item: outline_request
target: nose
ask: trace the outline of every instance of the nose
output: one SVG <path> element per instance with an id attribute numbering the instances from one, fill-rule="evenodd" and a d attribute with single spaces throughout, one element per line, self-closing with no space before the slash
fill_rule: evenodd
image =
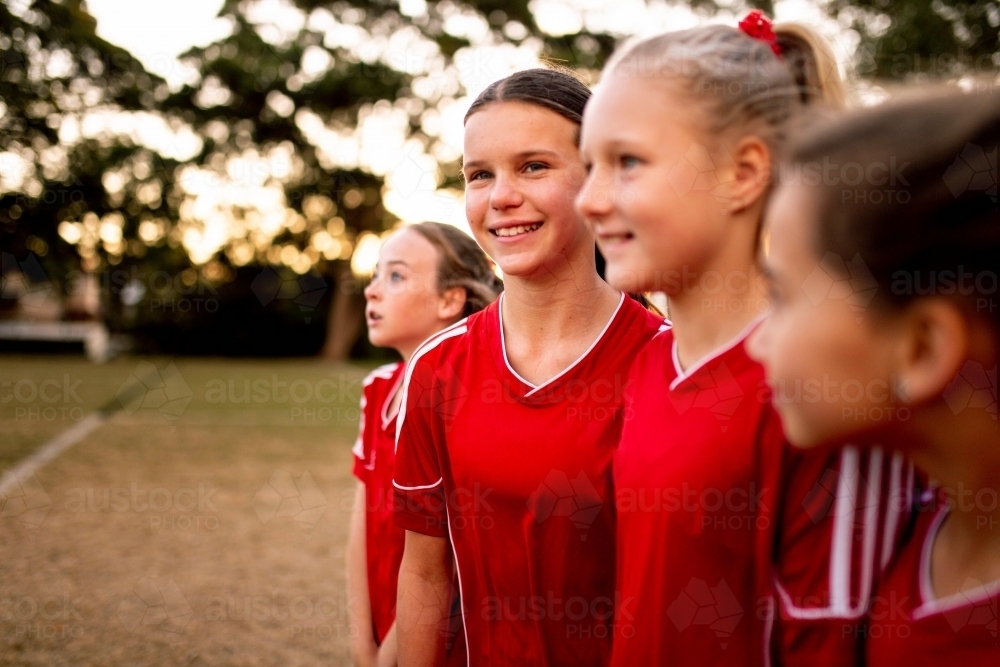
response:
<path id="1" fill-rule="evenodd" d="M 378 277 L 374 276 L 367 286 L 363 290 L 364 297 L 368 300 L 376 300 L 381 294 L 380 286 Z"/>
<path id="2" fill-rule="evenodd" d="M 595 165 L 590 171 L 575 199 L 575 206 L 578 214 L 586 220 L 599 219 L 609 214 L 612 210 L 615 197 L 615 185 L 614 180 L 608 170 Z"/>
<path id="3" fill-rule="evenodd" d="M 517 187 L 514 179 L 498 173 L 495 178 L 490 194 L 490 206 L 495 210 L 501 210 L 518 207 L 523 203 L 524 199 L 522 194 Z"/>

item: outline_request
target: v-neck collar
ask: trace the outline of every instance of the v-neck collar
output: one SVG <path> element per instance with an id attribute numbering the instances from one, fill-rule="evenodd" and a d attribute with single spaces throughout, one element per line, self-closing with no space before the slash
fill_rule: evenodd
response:
<path id="1" fill-rule="evenodd" d="M 914 621 L 931 615 L 978 603 L 997 595 L 1000 590 L 1000 580 L 996 580 L 966 591 L 961 591 L 939 598 L 934 594 L 931 572 L 931 564 L 934 544 L 941 527 L 951 510 L 943 506 L 938 512 L 927 532 L 922 546 L 919 565 L 919 587 L 921 604 L 913 613 Z"/>
<path id="2" fill-rule="evenodd" d="M 723 355 L 742 343 L 766 316 L 765 312 L 755 318 L 735 337 L 725 344 L 715 349 L 684 370 L 679 359 L 678 346 L 676 334 L 672 343 L 672 360 L 676 376 L 669 385 L 669 390 L 674 390 L 683 382 L 691 378 L 700 369 L 707 364 Z"/>
<path id="3" fill-rule="evenodd" d="M 541 384 L 535 385 L 518 374 L 513 368 L 509 361 L 506 350 L 502 312 L 504 296 L 502 292 L 497 305 L 497 324 L 499 331 L 502 361 L 510 374 L 529 389 L 522 398 L 530 398 L 557 381 L 578 366 L 581 362 L 587 358 L 594 349 L 604 338 L 609 329 L 616 319 L 625 301 L 626 295 L 621 292 L 619 302 L 605 326 L 587 349 L 573 362 L 561 371 Z"/>

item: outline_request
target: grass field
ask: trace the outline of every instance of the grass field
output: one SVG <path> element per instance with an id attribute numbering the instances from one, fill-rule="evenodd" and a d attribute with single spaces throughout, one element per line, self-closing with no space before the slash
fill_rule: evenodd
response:
<path id="1" fill-rule="evenodd" d="M 369 369 L 352 365 L 332 365 L 316 360 L 118 359 L 98 367 L 76 357 L 0 356 L 0 467 L 7 468 L 96 409 L 117 410 L 103 425 L 0 498 L 0 665 L 349 665 L 347 609 L 343 573 L 347 523 L 353 499 L 350 449 L 356 433 L 361 380 Z"/>

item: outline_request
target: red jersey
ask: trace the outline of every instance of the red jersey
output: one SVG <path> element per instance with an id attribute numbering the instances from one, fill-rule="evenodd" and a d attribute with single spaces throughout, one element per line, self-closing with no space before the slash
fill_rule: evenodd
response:
<path id="1" fill-rule="evenodd" d="M 507 362 L 502 325 L 503 298 L 425 342 L 409 362 L 398 428 L 395 507 L 397 524 L 408 530 L 449 539 L 455 555 L 469 664 L 564 665 L 607 665 L 616 603 L 614 582 L 615 526 L 610 467 L 623 422 L 622 401 L 629 370 L 639 349 L 652 338 L 664 321 L 624 295 L 603 333 L 582 356 L 562 372 L 539 386 L 522 379 Z"/>
<path id="2" fill-rule="evenodd" d="M 398 362 L 376 368 L 364 379 L 360 408 L 360 421 L 359 434 L 353 450 L 355 456 L 353 473 L 365 486 L 366 497 L 365 516 L 365 538 L 368 587 L 371 606 L 374 636 L 380 645 L 395 619 L 398 574 L 404 548 L 405 532 L 394 524 L 392 516 L 392 483 L 395 455 L 396 411 L 390 411 L 390 405 L 402 379 L 404 366 Z"/>
<path id="3" fill-rule="evenodd" d="M 921 665 L 960 665 L 964 667 L 994 667 L 1000 663 L 1000 643 L 998 639 L 998 598 L 1000 594 L 1000 580 L 940 599 L 935 595 L 931 582 L 931 556 L 935 538 L 949 511 L 947 503 L 942 503 L 937 511 L 922 511 L 918 515 L 913 536 L 891 566 L 878 590 L 878 605 L 874 608 L 868 632 L 868 665 L 886 667 Z"/>
<path id="4" fill-rule="evenodd" d="M 899 454 L 887 454 L 880 448 L 845 447 L 838 450 L 795 450 L 788 453 L 782 479 L 774 584 L 776 611 L 769 643 L 771 664 L 786 667 L 850 667 L 862 663 L 868 614 L 871 609 L 874 591 L 887 564 L 899 547 L 909 521 L 916 481 L 913 467 Z"/>
<path id="5" fill-rule="evenodd" d="M 776 480 L 784 450 L 783 430 L 768 396 L 758 396 L 764 370 L 746 354 L 745 340 L 752 326 L 730 343 L 683 371 L 680 367 L 672 330 L 662 332 L 638 355 L 626 402 L 627 419 L 614 467 L 618 514 L 618 588 L 623 602 L 615 635 L 612 664 L 623 667 L 639 665 L 723 665 L 759 664 L 763 656 L 764 616 L 762 593 L 768 590 Z"/>

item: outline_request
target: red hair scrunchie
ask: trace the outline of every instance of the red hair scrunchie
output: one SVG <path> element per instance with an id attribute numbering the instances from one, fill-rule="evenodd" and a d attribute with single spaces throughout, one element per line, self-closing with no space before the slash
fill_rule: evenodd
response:
<path id="1" fill-rule="evenodd" d="M 738 25 L 739 29 L 751 37 L 767 43 L 776 56 L 781 57 L 781 48 L 777 41 L 771 21 L 759 10 L 752 10 Z"/>

